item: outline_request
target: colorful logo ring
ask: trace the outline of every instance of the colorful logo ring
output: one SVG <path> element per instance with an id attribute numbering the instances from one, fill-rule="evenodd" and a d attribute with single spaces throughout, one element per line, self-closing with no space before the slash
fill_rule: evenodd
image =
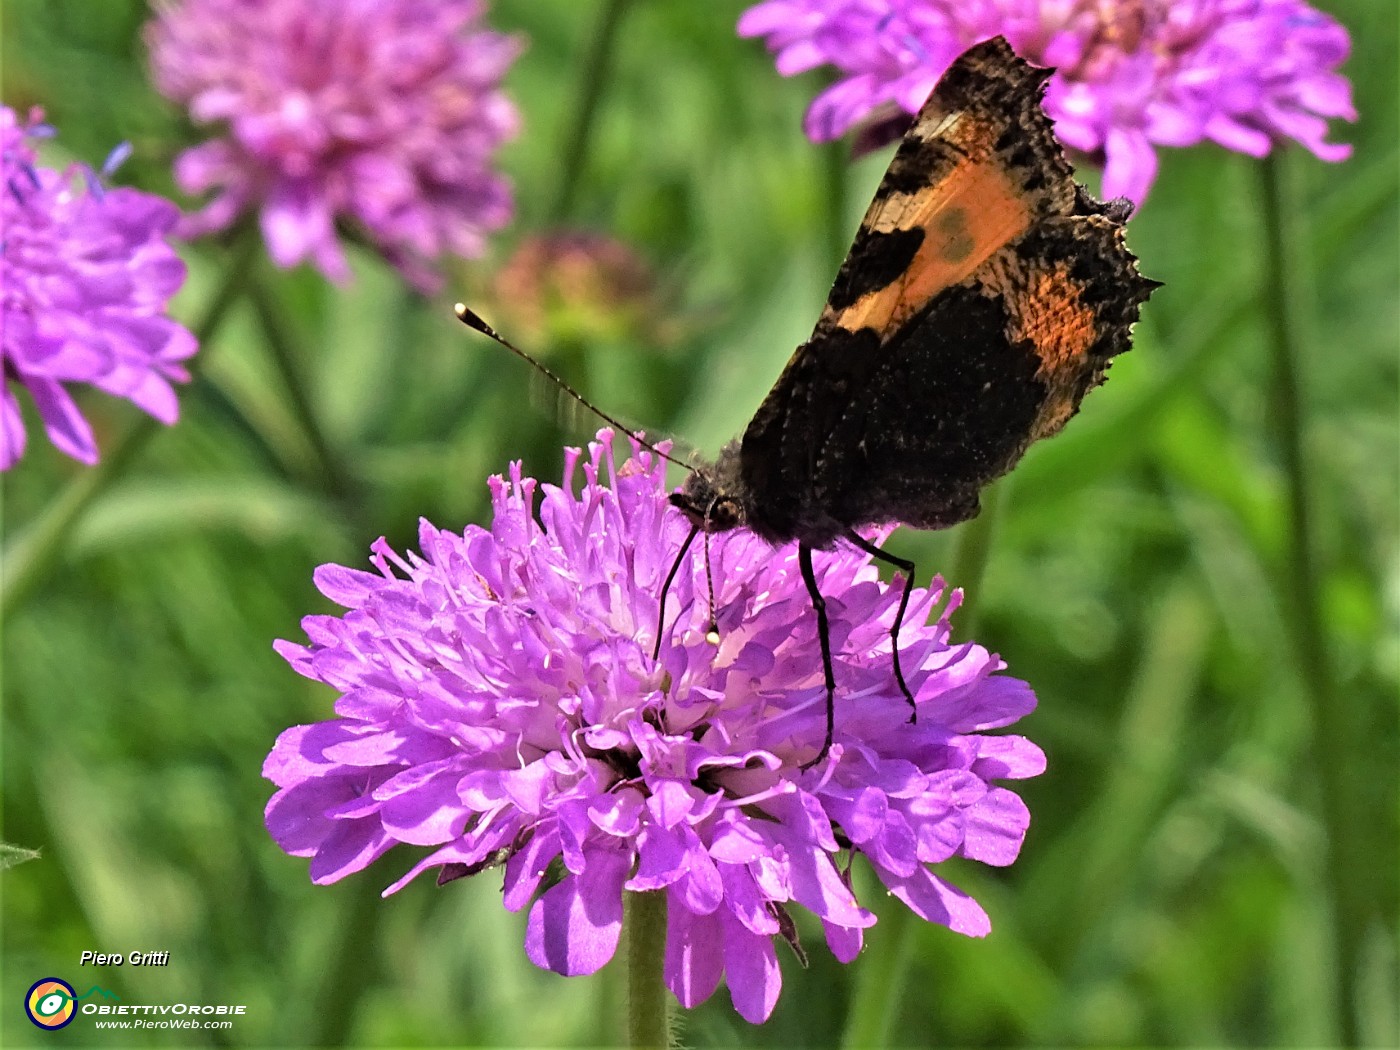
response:
<path id="1" fill-rule="evenodd" d="M 35 982 L 25 996 L 25 1008 L 28 1018 L 37 1026 L 46 1030 L 56 1030 L 69 1025 L 76 1014 L 76 992 L 70 984 L 56 977 L 48 977 Z"/>

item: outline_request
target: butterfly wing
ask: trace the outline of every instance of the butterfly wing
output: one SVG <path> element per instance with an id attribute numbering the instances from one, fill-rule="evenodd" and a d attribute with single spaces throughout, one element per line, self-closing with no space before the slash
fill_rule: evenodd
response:
<path id="1" fill-rule="evenodd" d="M 942 291 L 968 278 L 995 252 L 1046 216 L 1071 212 L 1076 199 L 1072 174 L 1039 101 L 1051 70 L 1031 66 L 1015 54 L 1003 38 L 998 37 L 969 49 L 948 68 L 903 139 L 876 193 L 836 279 L 816 331 L 873 329 L 887 339 Z"/>
<path id="2" fill-rule="evenodd" d="M 1076 184 L 1039 102 L 1050 71 L 1031 67 L 998 37 L 966 51 L 946 72 L 898 149 L 855 238 L 811 339 L 797 350 L 742 438 L 741 467 L 760 532 L 824 546 L 852 525 L 898 520 L 920 527 L 943 527 L 975 514 L 977 490 L 1012 466 L 1030 442 L 1062 427 L 1114 354 L 1127 350 L 1129 329 L 1154 283 L 1139 277 L 1121 236 L 1127 202 L 1099 203 Z"/>

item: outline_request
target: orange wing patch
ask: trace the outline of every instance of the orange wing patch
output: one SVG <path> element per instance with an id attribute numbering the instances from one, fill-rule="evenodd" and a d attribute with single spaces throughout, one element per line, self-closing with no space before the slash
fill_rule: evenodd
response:
<path id="1" fill-rule="evenodd" d="M 1013 312 L 1008 334 L 1014 339 L 1023 339 L 1033 343 L 1041 360 L 1041 373 L 1049 375 L 1068 366 L 1077 368 L 1097 338 L 1098 324 L 1095 312 L 1081 301 L 1080 288 L 1070 279 L 1068 265 L 1060 264 L 1031 276 L 1021 298 L 1012 303 Z"/>
<path id="2" fill-rule="evenodd" d="M 1031 205 L 1003 168 L 991 161 L 977 162 L 966 160 L 957 164 L 939 184 L 884 209 L 862 228 L 878 234 L 891 230 L 920 229 L 924 235 L 899 276 L 884 286 L 868 291 L 841 310 L 829 303 L 820 322 L 853 331 L 870 327 L 887 337 L 940 292 L 965 280 L 1006 244 L 1025 233 L 1033 221 Z"/>
<path id="3" fill-rule="evenodd" d="M 969 282 L 981 295 L 998 301 L 1005 316 L 1004 335 L 1010 344 L 1026 346 L 1037 360 L 1036 376 L 1044 383 L 1046 395 L 1030 437 L 1036 439 L 1056 433 L 1073 414 L 1087 390 L 1101 382 L 1111 357 L 1129 349 L 1129 331 L 1141 304 L 1156 284 L 1139 276 L 1123 242 L 1123 227 L 1105 215 L 1078 214 L 1048 219 L 989 259 Z"/>
<path id="4" fill-rule="evenodd" d="M 1072 175 L 1039 103 L 1049 71 L 1028 66 L 999 38 L 977 46 L 957 61 L 939 82 L 901 144 L 869 208 L 817 326 L 817 335 L 837 327 L 852 332 L 867 328 L 879 333 L 882 343 L 940 293 L 972 277 L 989 259 L 1047 217 L 1072 213 L 1077 201 Z"/>

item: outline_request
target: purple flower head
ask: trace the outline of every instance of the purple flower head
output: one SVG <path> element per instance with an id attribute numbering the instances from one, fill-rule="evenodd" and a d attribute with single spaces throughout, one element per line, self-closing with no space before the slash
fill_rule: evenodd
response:
<path id="1" fill-rule="evenodd" d="M 843 76 L 814 100 L 806 118 L 807 135 L 817 142 L 836 138 L 858 122 L 894 107 L 915 113 L 941 75 L 966 47 L 1000 34 L 1026 59 L 1058 69 L 1047 90 L 1045 105 L 1064 143 L 1104 161 L 1104 195 L 1142 201 L 1156 176 L 1156 146 L 1188 146 L 1206 140 L 1259 157 L 1281 138 L 1295 139 L 1326 161 L 1345 160 L 1351 147 L 1325 142 L 1328 117 L 1355 119 L 1348 80 L 1334 71 L 1349 54 L 1350 38 L 1342 25 L 1298 0 L 872 0 L 766 0 L 746 10 L 737 27 L 742 36 L 764 36 L 783 76 L 832 63 Z"/>
<path id="2" fill-rule="evenodd" d="M 509 187 L 491 168 L 492 154 L 518 127 L 517 113 L 498 86 L 522 45 L 513 37 L 475 28 L 484 6 L 479 0 L 170 0 L 146 30 L 158 90 L 186 107 L 196 123 L 222 122 L 226 134 L 183 153 L 176 164 L 176 180 L 187 193 L 215 192 L 212 200 L 187 225 L 191 236 L 225 228 L 247 211 L 257 210 L 268 249 L 278 265 L 288 268 L 308 259 L 332 280 L 345 281 L 350 273 L 335 229 L 337 220 L 348 220 L 417 286 L 430 291 L 440 282 L 432 264 L 445 253 L 471 258 L 483 252 L 486 234 L 506 224 L 512 211 Z"/>
<path id="3" fill-rule="evenodd" d="M 1001 661 L 973 643 L 952 644 L 946 611 L 926 625 L 943 589 L 916 590 L 901 639 L 906 675 L 919 703 L 916 725 L 892 676 L 889 633 L 900 591 L 882 582 L 865 554 L 845 549 L 816 557 L 816 575 L 828 600 L 840 691 L 834 747 L 822 762 L 804 771 L 825 736 L 824 685 L 813 611 L 791 547 L 776 550 L 744 531 L 713 537 L 711 555 L 721 642 L 707 642 L 708 602 L 703 556 L 686 561 L 671 591 L 659 661 L 652 658 L 660 585 L 690 525 L 666 500 L 663 468 L 647 453 L 615 468 L 609 431 L 601 432 L 587 459 L 571 450 L 562 487 L 545 486 L 536 517 L 536 482 L 513 467 L 509 481 L 493 477 L 494 523 L 459 534 L 420 525 L 421 555 L 400 556 L 379 540 L 372 573 L 326 564 L 315 575 L 319 589 L 349 612 L 303 620 L 310 646 L 279 642 L 276 648 L 300 673 L 338 689 L 337 719 L 284 731 L 263 768 L 279 789 L 266 807 L 267 827 L 284 851 L 311 858 L 312 881 L 326 884 L 362 869 L 398 842 L 432 849 L 388 893 L 433 867 L 442 882 L 504 862 L 504 904 L 529 911 L 524 948 L 535 964 L 566 975 L 593 973 L 615 954 L 627 891 L 665 892 L 669 921 L 664 980 L 685 1007 L 707 999 L 725 974 L 736 1010 L 755 1024 L 769 1017 L 781 986 L 774 937 L 796 940 L 788 908 L 798 904 L 820 916 L 830 948 L 843 961 L 854 959 L 875 916 L 856 901 L 848 874 L 856 853 L 862 854 L 888 889 L 921 917 L 973 936 L 988 933 L 989 918 L 977 903 L 928 867 L 955 855 L 1004 866 L 1017 856 L 1029 819 L 1021 799 L 996 781 L 1034 776 L 1044 769 L 1044 754 L 1024 737 L 986 734 L 1029 713 L 1036 701 L 1025 682 L 999 675 Z"/>
<path id="4" fill-rule="evenodd" d="M 5 184 L 0 196 L 0 324 L 5 383 L 0 402 L 0 471 L 16 463 L 27 445 L 24 423 L 12 383 L 28 389 L 51 442 L 63 453 L 90 465 L 100 458 L 92 431 L 64 384 L 86 383 L 131 402 L 166 424 L 175 423 L 179 409 L 171 384 L 190 378 L 180 363 L 198 348 L 193 334 L 165 315 L 168 301 L 184 283 L 186 268 L 166 239 L 179 218 L 179 211 L 165 199 L 129 188 L 108 188 L 91 169 L 76 165 L 61 171 L 39 166 L 31 140 L 53 135 L 36 110 L 23 124 L 11 109 L 0 105 L 0 148 Z"/>

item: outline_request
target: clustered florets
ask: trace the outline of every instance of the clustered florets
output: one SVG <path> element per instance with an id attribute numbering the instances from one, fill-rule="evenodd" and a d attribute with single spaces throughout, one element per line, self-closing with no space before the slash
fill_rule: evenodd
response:
<path id="1" fill-rule="evenodd" d="M 453 534 L 422 523 L 419 556 L 375 544 L 374 573 L 327 565 L 315 574 L 320 591 L 348 611 L 303 620 L 310 645 L 278 644 L 295 669 L 340 691 L 336 719 L 285 731 L 263 770 L 279 789 L 267 808 L 268 829 L 287 852 L 310 857 L 313 880 L 326 883 L 358 871 L 399 843 L 431 849 L 391 890 L 432 868 L 447 879 L 504 863 L 505 905 L 528 910 L 526 952 L 536 964 L 564 974 L 593 973 L 612 956 L 619 940 L 624 892 L 664 891 L 668 906 L 667 984 L 686 1007 L 707 999 L 725 973 L 737 1011 L 755 1023 L 769 1016 L 781 985 L 774 939 L 796 936 L 787 909 L 796 903 L 819 915 L 836 957 L 852 960 L 874 918 L 853 895 L 848 867 L 860 853 L 887 888 L 921 917 L 969 935 L 986 934 L 990 921 L 979 905 L 929 867 L 956 854 L 1000 866 L 1016 857 L 1029 819 L 1020 798 L 996 782 L 1039 774 L 1042 751 L 1022 737 L 986 733 L 1016 721 L 1035 706 L 1027 684 L 1000 674 L 1002 663 L 976 644 L 951 642 L 947 609 L 928 624 L 943 585 L 916 591 L 901 637 L 905 673 L 919 705 L 916 725 L 892 676 L 889 630 L 899 597 L 861 553 L 849 548 L 815 556 L 818 582 L 828 597 L 840 688 L 835 743 L 826 759 L 804 771 L 825 735 L 825 691 L 811 605 L 791 548 L 778 550 L 742 530 L 714 538 L 711 554 L 721 642 L 707 642 L 708 602 L 702 556 L 688 558 L 672 587 L 659 660 L 651 658 L 660 584 L 690 524 L 667 501 L 662 467 L 645 453 L 616 468 L 606 430 L 582 462 L 583 486 L 575 492 L 579 453 L 570 454 L 563 487 L 545 486 L 535 519 L 536 483 L 519 472 L 492 481 L 494 524 Z"/>
<path id="2" fill-rule="evenodd" d="M 806 133 L 817 142 L 832 139 L 889 107 L 915 114 L 943 72 L 966 47 L 1001 34 L 1023 58 L 1058 69 L 1048 86 L 1044 104 L 1064 144 L 1104 160 L 1103 196 L 1142 202 L 1156 176 L 1158 146 L 1189 146 L 1206 140 L 1258 157 L 1279 139 L 1294 138 L 1324 160 L 1345 160 L 1351 147 L 1327 142 L 1327 118 L 1355 119 L 1348 81 L 1335 71 L 1350 51 L 1349 35 L 1340 24 L 1300 0 L 1147 0 L 1106 4 L 1098 0 L 981 0 L 765 0 L 746 11 L 739 23 L 740 35 L 764 37 L 783 76 L 833 64 L 842 76 L 814 100 L 806 116 Z"/>
<path id="3" fill-rule="evenodd" d="M 95 464 L 100 453 L 92 429 L 66 386 L 84 383 L 131 402 L 166 424 L 175 422 L 179 409 L 172 384 L 190 378 L 181 363 L 197 351 L 195 336 L 166 315 L 167 303 L 183 284 L 187 269 L 167 240 L 180 215 L 165 199 L 130 188 L 107 187 L 102 174 L 77 164 L 60 171 L 41 166 L 31 141 L 53 134 L 36 111 L 23 123 L 10 108 L 0 106 L 0 152 L 4 181 L 0 191 L 0 284 L 3 288 L 3 342 L 0 346 L 6 382 L 0 396 L 0 471 L 16 463 L 26 447 L 26 434 L 15 386 L 23 387 L 32 398 L 49 439 L 60 451 L 84 463 Z"/>
<path id="4" fill-rule="evenodd" d="M 521 49 L 520 40 L 476 27 L 483 8 L 481 0 L 171 0 L 147 29 L 154 79 L 163 94 L 187 106 L 196 124 L 222 122 L 226 133 L 179 156 L 176 179 L 187 193 L 215 192 L 213 199 L 182 228 L 190 236 L 226 228 L 247 211 L 256 211 L 273 260 L 286 267 L 309 259 L 332 280 L 346 280 L 350 273 L 335 227 L 340 220 L 366 238 L 420 288 L 431 291 L 440 282 L 433 265 L 445 254 L 472 258 L 483 253 L 486 234 L 505 225 L 513 209 L 508 183 L 490 167 L 495 149 L 516 133 L 517 111 L 500 90 L 500 80 Z"/>

